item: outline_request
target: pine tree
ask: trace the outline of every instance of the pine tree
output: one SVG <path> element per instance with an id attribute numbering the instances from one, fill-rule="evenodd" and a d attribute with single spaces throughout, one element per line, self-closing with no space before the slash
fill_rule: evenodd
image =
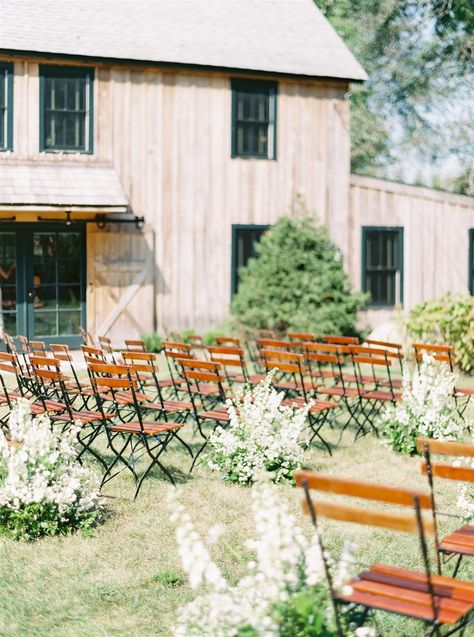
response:
<path id="1" fill-rule="evenodd" d="M 365 295 L 353 292 L 343 267 L 342 256 L 338 248 L 331 242 L 326 229 L 315 225 L 313 219 L 307 216 L 298 220 L 283 216 L 262 237 L 256 248 L 256 256 L 250 259 L 246 267 L 239 272 L 240 280 L 238 291 L 232 302 L 231 312 L 242 325 L 252 328 L 270 328 L 282 333 L 289 329 L 314 332 L 319 335 L 326 334 L 354 334 L 357 312 L 364 305 Z"/>

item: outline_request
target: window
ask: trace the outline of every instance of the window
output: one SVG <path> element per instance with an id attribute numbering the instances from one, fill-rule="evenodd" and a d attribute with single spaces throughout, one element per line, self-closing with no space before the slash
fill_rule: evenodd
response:
<path id="1" fill-rule="evenodd" d="M 93 138 L 93 69 L 41 66 L 40 74 L 40 150 L 47 151 L 92 152 Z"/>
<path id="2" fill-rule="evenodd" d="M 393 306 L 403 303 L 403 228 L 362 227 L 362 289 L 370 294 L 369 306 Z"/>
<path id="3" fill-rule="evenodd" d="M 263 81 L 233 79 L 232 84 L 232 157 L 276 159 L 276 104 L 277 84 L 273 82 Z"/>
<path id="4" fill-rule="evenodd" d="M 232 296 L 237 292 L 239 280 L 239 269 L 246 266 L 249 259 L 255 255 L 255 247 L 262 235 L 269 227 L 268 225 L 232 225 L 232 275 L 231 284 Z"/>
<path id="5" fill-rule="evenodd" d="M 468 276 L 468 283 L 469 293 L 474 296 L 474 229 L 469 229 L 469 253 Z"/>
<path id="6" fill-rule="evenodd" d="M 13 68 L 12 64 L 0 64 L 0 151 L 13 150 Z"/>

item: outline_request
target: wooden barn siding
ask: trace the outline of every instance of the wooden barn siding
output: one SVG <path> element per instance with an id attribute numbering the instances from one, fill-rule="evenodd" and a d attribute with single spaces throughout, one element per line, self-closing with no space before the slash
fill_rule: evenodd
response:
<path id="1" fill-rule="evenodd" d="M 350 190 L 350 246 L 347 267 L 356 288 L 361 287 L 361 226 L 399 226 L 404 228 L 404 309 L 408 310 L 420 302 L 435 298 L 447 292 L 468 292 L 468 230 L 474 227 L 474 198 L 451 194 L 420 187 L 407 186 L 387 181 L 352 175 Z M 364 319 L 368 324 L 375 326 L 393 316 L 393 310 L 373 310 L 366 311 Z"/>
<path id="2" fill-rule="evenodd" d="M 343 89 L 309 82 L 279 82 L 277 161 L 230 159 L 231 120 L 231 96 L 229 76 L 130 70 L 103 69 L 99 77 L 101 95 L 109 90 L 112 115 L 104 124 L 112 122 L 111 149 L 102 147 L 98 151 L 103 158 L 109 156 L 116 168 L 136 214 L 145 216 L 147 224 L 156 231 L 156 264 L 157 314 L 160 329 L 192 326 L 202 330 L 227 318 L 230 295 L 231 239 L 231 224 L 271 224 L 281 215 L 289 212 L 296 196 L 300 195 L 308 208 L 323 222 L 329 225 L 340 243 L 344 245 L 344 230 L 347 226 L 347 206 L 349 151 L 349 112 Z"/>

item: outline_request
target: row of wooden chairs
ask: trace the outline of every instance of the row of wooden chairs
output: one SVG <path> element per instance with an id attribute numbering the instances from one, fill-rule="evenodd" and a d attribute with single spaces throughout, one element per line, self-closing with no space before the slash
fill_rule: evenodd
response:
<path id="1" fill-rule="evenodd" d="M 430 494 L 371 483 L 367 483 L 306 471 L 297 471 L 296 484 L 304 489 L 305 495 L 303 504 L 305 512 L 309 513 L 316 529 L 336 618 L 339 636 L 343 636 L 341 606 L 350 604 L 362 607 L 361 625 L 370 610 L 379 610 L 419 620 L 426 625 L 426 636 L 464 634 L 474 619 L 474 583 L 455 579 L 462 559 L 474 556 L 474 525 L 465 525 L 443 538 L 439 539 L 439 517 L 443 514 L 436 509 L 434 477 L 474 483 L 474 468 L 433 462 L 432 455 L 474 458 L 474 445 L 419 439 L 416 445 L 423 454 L 422 473 L 428 476 Z M 420 555 L 424 570 L 417 571 L 388 563 L 378 563 L 367 565 L 355 576 L 350 579 L 342 590 L 336 591 L 319 524 L 321 518 L 354 523 L 418 535 Z M 334 495 L 383 503 L 384 509 L 369 509 L 349 504 L 334 502 Z M 426 538 L 434 535 L 438 574 L 433 575 Z M 451 577 L 442 574 L 443 560 L 456 558 L 456 564 Z M 329 502 L 313 497 L 313 492 L 329 494 L 333 499 Z M 403 507 L 409 513 L 387 510 L 387 505 Z M 431 514 L 427 519 L 425 512 Z"/>

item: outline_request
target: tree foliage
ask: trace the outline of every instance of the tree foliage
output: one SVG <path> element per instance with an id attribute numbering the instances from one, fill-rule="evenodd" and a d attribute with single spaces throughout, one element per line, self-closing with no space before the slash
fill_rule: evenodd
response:
<path id="1" fill-rule="evenodd" d="M 407 164 L 407 152 L 415 159 L 421 157 L 429 164 L 450 157 L 457 157 L 460 178 L 448 185 L 461 192 L 474 193 L 474 106 L 472 100 L 472 86 L 474 79 L 474 3 L 469 0 L 317 0 L 317 4 L 369 73 L 369 81 L 362 86 L 356 86 L 351 90 L 352 113 L 352 169 L 356 172 L 386 176 L 384 167 L 392 163 Z"/>
<path id="2" fill-rule="evenodd" d="M 315 225 L 312 219 L 307 216 L 297 220 L 282 216 L 273 227 L 263 235 L 256 247 L 256 254 L 240 272 L 240 284 L 231 306 L 232 313 L 242 325 L 254 328 L 270 328 L 284 333 L 288 328 L 315 332 L 320 335 L 325 333 L 354 334 L 357 311 L 363 306 L 366 297 L 359 293 L 353 293 L 344 270 L 340 251 L 330 240 L 326 229 Z"/>

